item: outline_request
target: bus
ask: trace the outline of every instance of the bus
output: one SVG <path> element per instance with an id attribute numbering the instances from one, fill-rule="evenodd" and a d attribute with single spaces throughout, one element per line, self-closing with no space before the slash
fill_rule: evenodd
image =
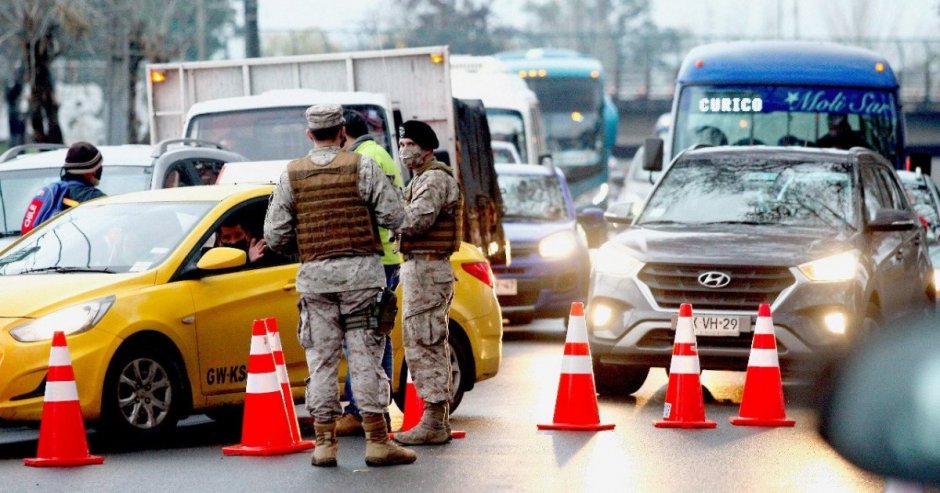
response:
<path id="1" fill-rule="evenodd" d="M 847 148 L 859 145 L 875 150 L 900 169 L 904 167 L 907 156 L 898 80 L 884 56 L 868 50 L 832 44 L 794 41 L 711 43 L 695 48 L 685 58 L 678 73 L 672 111 L 672 124 L 665 147 L 668 160 L 694 145 L 755 145 Z M 648 138 L 645 154 L 653 159 L 643 167 L 656 168 L 656 154 L 662 156 L 663 142 Z"/>
<path id="2" fill-rule="evenodd" d="M 505 52 L 494 55 L 503 63 L 506 70 L 521 77 L 537 95 L 542 112 L 543 124 L 552 163 L 562 169 L 568 182 L 578 211 L 590 207 L 606 207 L 609 190 L 608 179 L 608 162 L 617 136 L 618 113 L 611 99 L 604 91 L 604 70 L 599 61 L 569 50 L 532 49 L 525 51 Z"/>

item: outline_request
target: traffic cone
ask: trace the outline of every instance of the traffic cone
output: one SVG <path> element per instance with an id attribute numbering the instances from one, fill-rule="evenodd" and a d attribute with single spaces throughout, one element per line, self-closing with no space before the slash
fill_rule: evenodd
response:
<path id="1" fill-rule="evenodd" d="M 314 446 L 313 441 L 304 441 L 301 436 L 299 424 L 290 387 L 290 382 L 282 347 L 276 318 L 270 317 L 263 320 L 266 329 L 269 342 L 274 358 L 278 380 L 282 391 L 282 396 L 289 425 L 290 425 L 292 442 L 296 444 L 305 443 L 309 449 Z"/>
<path id="2" fill-rule="evenodd" d="M 680 307 L 676 330 L 663 419 L 654 422 L 654 427 L 665 428 L 716 428 L 717 422 L 706 420 L 703 394 L 700 379 L 700 368 L 696 345 L 696 340 L 692 324 L 692 308 L 690 304 L 682 303 Z"/>
<path id="3" fill-rule="evenodd" d="M 405 399 L 402 425 L 398 431 L 399 433 L 408 431 L 419 423 L 424 411 L 424 402 L 417 391 L 409 370 L 408 369 L 405 393 Z M 466 431 L 462 430 L 451 430 L 451 437 L 455 439 L 461 439 L 466 437 Z M 395 433 L 389 433 L 390 438 L 394 438 Z"/>
<path id="4" fill-rule="evenodd" d="M 554 415 L 552 424 L 538 424 L 537 429 L 544 430 L 597 431 L 614 429 L 615 424 L 600 424 L 597 398 L 593 374 L 593 366 L 589 347 L 582 302 L 573 302 L 571 307 Z"/>
<path id="5" fill-rule="evenodd" d="M 730 418 L 731 424 L 741 426 L 794 426 L 795 421 L 787 418 L 784 403 L 782 383 L 770 306 L 765 303 L 759 306 L 758 315 L 749 358 L 743 396 L 738 416 Z"/>
<path id="6" fill-rule="evenodd" d="M 24 459 L 25 465 L 36 467 L 68 467 L 103 463 L 104 457 L 90 455 L 71 360 L 64 333 L 56 330 L 53 336 L 50 354 L 38 444 L 37 458 Z"/>
<path id="7" fill-rule="evenodd" d="M 255 320 L 253 324 L 245 398 L 241 444 L 222 448 L 224 455 L 246 455 L 261 456 L 276 455 L 297 452 L 311 448 L 311 442 L 294 442 L 281 388 L 278 380 L 274 358 L 268 342 L 264 320 Z"/>

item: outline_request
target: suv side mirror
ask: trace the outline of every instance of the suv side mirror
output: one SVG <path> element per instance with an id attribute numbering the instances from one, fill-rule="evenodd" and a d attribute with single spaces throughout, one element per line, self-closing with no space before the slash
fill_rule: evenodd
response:
<path id="1" fill-rule="evenodd" d="M 904 231 L 914 229 L 920 224 L 917 218 L 909 211 L 894 209 L 879 209 L 876 213 L 874 218 L 868 222 L 867 229 L 870 231 Z"/>
<path id="2" fill-rule="evenodd" d="M 607 228 L 604 219 L 604 211 L 598 208 L 593 207 L 589 207 L 580 212 L 577 218 L 578 222 L 584 230 L 586 235 L 588 248 L 599 248 L 607 239 Z"/>
<path id="3" fill-rule="evenodd" d="M 646 138 L 643 147 L 643 169 L 647 171 L 661 171 L 663 167 L 663 140 L 657 137 Z"/>

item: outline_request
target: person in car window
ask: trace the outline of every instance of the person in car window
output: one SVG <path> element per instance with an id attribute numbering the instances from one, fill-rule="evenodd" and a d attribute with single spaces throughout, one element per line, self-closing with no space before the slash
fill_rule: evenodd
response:
<path id="1" fill-rule="evenodd" d="M 247 256 L 248 263 L 255 267 L 257 267 L 268 264 L 267 259 L 271 258 L 273 252 L 267 248 L 267 244 L 263 238 L 257 238 L 252 235 L 250 229 L 245 226 L 242 220 L 235 216 L 231 216 L 221 223 L 218 235 L 219 241 L 219 246 L 235 248 L 245 251 Z"/>
<path id="2" fill-rule="evenodd" d="M 387 466 L 414 463 L 416 454 L 389 441 L 385 415 L 389 400 L 389 382 L 380 364 L 385 347 L 386 325 L 379 323 L 379 300 L 386 284 L 380 256 L 383 252 L 377 227 L 397 228 L 405 217 L 401 194 L 370 157 L 341 150 L 346 137 L 340 105 L 314 105 L 307 109 L 308 138 L 314 142 L 314 149 L 305 157 L 291 161 L 272 194 L 264 224 L 264 239 L 274 251 L 287 255 L 298 252 L 302 263 L 297 273 L 296 286 L 301 295 L 299 341 L 305 351 L 310 374 L 307 385 L 306 405 L 315 422 L 316 445 L 311 462 L 316 467 L 333 467 L 337 465 L 336 421 L 342 414 L 336 386 L 344 339 L 348 347 L 351 378 L 361 412 L 366 439 L 365 463 L 370 466 Z"/>
<path id="3" fill-rule="evenodd" d="M 372 158 L 396 187 L 401 188 L 403 184 L 400 168 L 383 146 L 379 145 L 371 135 L 366 120 L 357 112 L 349 110 L 344 112 L 345 127 L 347 138 L 345 149 Z M 343 392 L 344 400 L 348 401 L 342 417 L 337 421 L 336 432 L 338 436 L 363 434 L 362 418 L 352 389 L 348 366 Z M 382 262 L 385 273 L 387 290 L 394 291 L 399 283 L 399 272 L 402 258 L 392 237 L 386 228 L 378 228 L 383 248 Z M 387 378 L 392 379 L 392 350 L 390 338 L 386 337 L 385 349 L 382 362 Z"/>
<path id="4" fill-rule="evenodd" d="M 851 127 L 848 119 L 848 115 L 832 113 L 827 116 L 829 132 L 819 138 L 816 143 L 817 147 L 828 148 L 849 149 L 853 147 L 870 147 L 868 143 L 855 131 Z"/>
<path id="5" fill-rule="evenodd" d="M 402 124 L 399 130 L 399 154 L 402 161 L 415 175 L 405 193 L 405 218 L 399 231 L 402 236 L 401 249 L 405 259 L 402 269 L 403 297 L 402 326 L 406 360 L 418 393 L 425 403 L 423 415 L 418 425 L 408 431 L 395 434 L 395 441 L 406 444 L 443 444 L 451 440 L 448 408 L 453 386 L 448 335 L 448 315 L 454 292 L 454 276 L 449 256 L 459 249 L 461 241 L 463 200 L 462 193 L 451 169 L 435 159 L 433 152 L 440 144 L 430 125 L 413 119 Z"/>

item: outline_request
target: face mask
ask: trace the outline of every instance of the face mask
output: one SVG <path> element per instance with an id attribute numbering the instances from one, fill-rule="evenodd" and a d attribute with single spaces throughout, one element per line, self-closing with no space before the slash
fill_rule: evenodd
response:
<path id="1" fill-rule="evenodd" d="M 234 243 L 224 244 L 223 246 L 231 248 L 235 248 L 248 252 L 249 246 L 247 239 L 243 239 Z"/>
<path id="2" fill-rule="evenodd" d="M 399 155 L 401 160 L 404 165 L 410 169 L 417 167 L 418 163 L 421 153 L 421 151 L 417 149 L 409 148 L 400 151 Z"/>

